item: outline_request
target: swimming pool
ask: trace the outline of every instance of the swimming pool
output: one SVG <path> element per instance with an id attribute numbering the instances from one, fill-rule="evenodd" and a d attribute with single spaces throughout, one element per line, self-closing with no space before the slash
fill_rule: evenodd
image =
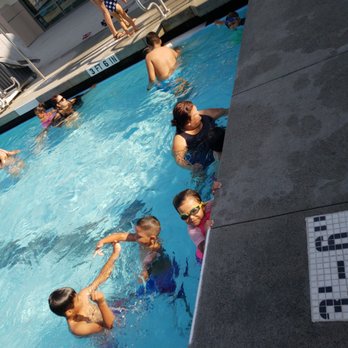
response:
<path id="1" fill-rule="evenodd" d="M 62 286 L 71 286 L 78 290 L 87 285 L 98 273 L 107 256 L 96 258 L 92 257 L 96 241 L 112 231 L 132 229 L 131 223 L 145 214 L 154 214 L 162 223 L 161 237 L 168 255 L 174 256 L 180 267 L 180 273 L 177 282 L 178 288 L 183 283 L 190 307 L 193 312 L 200 268 L 195 259 L 195 248 L 186 233 L 186 226 L 178 217 L 170 202 L 176 193 L 195 184 L 189 172 L 177 166 L 171 155 L 171 144 L 175 129 L 170 126 L 171 112 L 176 99 L 173 95 L 159 91 L 146 92 L 147 76 L 144 61 L 104 81 L 84 97 L 84 104 L 80 109 L 79 123 L 71 128 L 52 129 L 41 148 L 36 145 L 34 139 L 41 129 L 38 120 L 33 119 L 0 136 L 2 149 L 22 149 L 21 157 L 26 161 L 26 167 L 21 178 L 11 178 L 4 171 L 0 171 L 1 251 L 0 303 L 2 311 L 0 346 L 5 347 L 162 347 L 187 347 L 191 320 L 182 300 L 178 299 L 173 303 L 172 298 L 164 295 L 131 301 L 124 316 L 110 333 L 80 340 L 68 332 L 65 320 L 52 314 L 47 306 L 47 298 L 51 291 Z M 229 106 L 234 74 L 238 57 L 242 28 L 232 31 L 211 25 L 181 42 L 183 49 L 183 60 L 181 76 L 191 82 L 194 88 L 189 98 L 200 108 Z M 123 243 L 121 256 L 111 277 L 101 288 L 109 301 L 129 297 L 138 286 L 136 278 L 141 266 L 138 261 L 137 245 Z"/>

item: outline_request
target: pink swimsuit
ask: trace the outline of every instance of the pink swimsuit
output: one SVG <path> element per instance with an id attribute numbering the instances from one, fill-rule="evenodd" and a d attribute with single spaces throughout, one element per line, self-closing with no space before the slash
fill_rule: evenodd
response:
<path id="1" fill-rule="evenodd" d="M 54 112 L 48 112 L 47 115 L 49 115 L 47 119 L 46 120 L 41 122 L 42 127 L 45 128 L 45 129 L 49 127 L 52 122 L 52 121 L 56 115 L 56 113 Z"/>
<path id="2" fill-rule="evenodd" d="M 198 248 L 199 244 L 205 240 L 207 231 L 205 228 L 205 225 L 206 221 L 211 219 L 211 213 L 212 201 L 210 201 L 206 204 L 205 209 L 205 213 L 203 218 L 198 226 L 188 225 L 188 232 L 191 239 Z M 203 258 L 203 254 L 197 247 L 196 251 L 196 255 L 197 259 L 201 261 Z"/>

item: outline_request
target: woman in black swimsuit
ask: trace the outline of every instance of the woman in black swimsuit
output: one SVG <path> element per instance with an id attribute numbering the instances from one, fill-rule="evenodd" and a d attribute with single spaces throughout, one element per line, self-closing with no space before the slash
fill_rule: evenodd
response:
<path id="1" fill-rule="evenodd" d="M 212 108 L 198 111 L 195 105 L 190 101 L 183 101 L 176 104 L 173 110 L 173 116 L 172 125 L 176 127 L 176 133 L 174 137 L 172 149 L 176 162 L 182 167 L 194 170 L 199 170 L 208 167 L 214 160 L 213 152 L 210 150 L 207 138 L 209 130 L 215 127 L 215 120 L 220 117 L 228 114 L 229 109 L 221 108 Z"/>

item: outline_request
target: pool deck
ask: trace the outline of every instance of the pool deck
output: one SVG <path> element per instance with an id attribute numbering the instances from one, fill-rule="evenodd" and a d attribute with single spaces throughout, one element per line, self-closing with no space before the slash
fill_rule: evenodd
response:
<path id="1" fill-rule="evenodd" d="M 230 118 L 218 177 L 223 186 L 216 196 L 214 211 L 215 224 L 210 234 L 191 339 L 189 347 L 348 347 L 348 322 L 312 322 L 305 217 L 348 210 L 348 99 L 347 95 L 348 77 L 348 3 L 344 1 L 302 1 L 250 0 L 231 105 Z"/>
<path id="2" fill-rule="evenodd" d="M 144 13 L 135 4 L 129 7 L 129 16 L 138 18 L 136 22 L 140 30 L 131 37 L 115 42 L 107 28 L 103 28 L 100 24 L 103 15 L 93 4 L 87 3 L 58 23 L 38 38 L 29 48 L 34 56 L 41 59 L 38 69 L 45 75 L 46 80 L 38 78 L 19 95 L 4 112 L 0 113 L 0 133 L 34 116 L 32 109 L 40 102 L 47 102 L 56 94 L 64 94 L 65 97 L 69 97 L 137 62 L 144 59 L 145 37 L 149 31 L 156 31 L 166 42 L 198 25 L 221 17 L 231 9 L 236 9 L 246 5 L 247 0 L 168 0 L 164 2 L 171 12 L 164 20 L 156 9 L 152 9 Z M 92 76 L 88 74 L 87 70 L 112 55 L 116 55 L 119 60 L 118 63 Z M 89 30 L 92 34 L 88 39 L 81 42 L 82 34 Z M 147 81 L 143 81 L 145 89 Z"/>

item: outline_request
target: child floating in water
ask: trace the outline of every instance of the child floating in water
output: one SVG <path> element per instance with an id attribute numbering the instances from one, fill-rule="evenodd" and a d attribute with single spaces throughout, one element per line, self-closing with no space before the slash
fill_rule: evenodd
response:
<path id="1" fill-rule="evenodd" d="M 81 94 L 77 95 L 72 98 L 68 99 L 64 98 L 62 95 L 58 94 L 52 97 L 51 99 L 55 104 L 55 108 L 60 115 L 64 118 L 65 118 L 71 115 L 76 112 L 76 108 L 80 107 L 84 104 L 83 103 L 82 97 L 96 87 L 96 84 L 94 84 L 91 86 L 85 91 Z"/>
<path id="2" fill-rule="evenodd" d="M 211 219 L 211 215 L 212 201 L 203 202 L 198 192 L 190 189 L 186 189 L 175 196 L 173 200 L 173 204 L 180 216 L 188 225 L 188 232 L 191 239 L 196 246 L 197 247 L 196 252 L 197 261 L 202 262 L 205 246 L 205 241 L 208 230 L 210 229 L 213 223 Z"/>
<path id="3" fill-rule="evenodd" d="M 100 285 L 108 279 L 112 271 L 115 262 L 119 256 L 121 248 L 118 243 L 113 243 L 113 252 L 97 277 L 89 286 L 83 289 L 78 294 L 74 289 L 67 287 L 58 289 L 52 292 L 48 300 L 50 308 L 56 315 L 65 317 L 67 321 L 70 331 L 74 334 L 80 336 L 84 336 L 100 332 L 104 329 L 112 329 L 115 317 L 105 300 L 103 293 L 96 290 Z M 91 299 L 95 304 L 91 303 Z"/>
<path id="4" fill-rule="evenodd" d="M 227 28 L 232 30 L 238 28 L 236 27 L 241 26 L 245 24 L 245 18 L 240 18 L 239 14 L 237 12 L 233 11 L 234 12 L 231 12 L 226 16 L 225 21 L 217 20 L 213 23 L 217 25 L 226 25 Z"/>
<path id="5" fill-rule="evenodd" d="M 123 232 L 114 233 L 102 239 L 97 244 L 95 254 L 102 254 L 102 248 L 106 243 L 125 242 L 135 242 L 139 244 L 142 264 L 142 271 L 139 278 L 143 283 L 143 285 L 137 292 L 138 295 L 151 292 L 164 293 L 174 293 L 176 286 L 174 278 L 178 273 L 178 267 L 175 261 L 172 262 L 169 257 L 165 252 L 159 240 L 159 236 L 161 228 L 160 223 L 154 216 L 146 216 L 137 221 L 135 228 L 135 233 Z"/>

